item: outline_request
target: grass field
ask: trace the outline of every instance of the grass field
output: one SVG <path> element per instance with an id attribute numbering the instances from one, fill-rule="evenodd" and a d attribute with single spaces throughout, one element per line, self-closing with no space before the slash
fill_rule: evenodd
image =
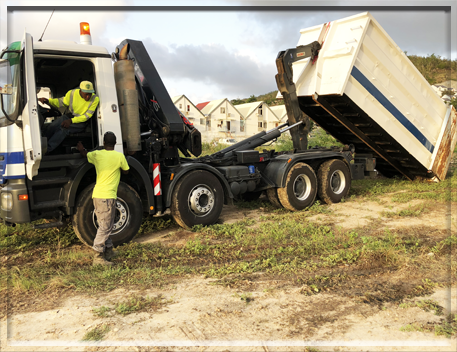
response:
<path id="1" fill-rule="evenodd" d="M 304 295 L 313 295 L 323 292 L 337 292 L 342 295 L 359 296 L 362 302 L 381 306 L 387 302 L 403 303 L 405 299 L 431 293 L 435 288 L 456 284 L 457 268 L 449 259 L 456 256 L 457 236 L 453 233 L 426 228 L 409 227 L 406 219 L 428 215 L 434 206 L 457 203 L 457 170 L 453 167 L 447 179 L 440 183 L 412 182 L 399 179 L 378 179 L 353 181 L 349 198 L 343 199 L 345 203 L 383 202 L 387 198 L 391 204 L 404 204 L 420 200 L 420 204 L 408 207 L 401 211 L 386 210 L 382 217 L 405 219 L 405 227 L 394 230 L 385 229 L 381 226 L 367 226 L 344 230 L 331 222 L 311 221 L 316 216 L 333 216 L 331 207 L 316 202 L 312 207 L 298 212 L 276 209 L 263 198 L 254 202 L 240 202 L 235 205 L 240 209 L 262 209 L 258 219 L 248 218 L 234 223 L 193 227 L 191 236 L 179 245 L 166 245 L 160 242 L 144 244 L 133 242 L 118 247 L 119 255 L 113 268 L 92 267 L 92 250 L 80 244 L 70 225 L 58 229 L 34 230 L 30 224 L 10 228 L 0 225 L 1 295 L 10 299 L 11 309 L 20 311 L 24 302 L 39 297 L 60 296 L 72 293 L 89 293 L 106 292 L 121 287 L 138 290 L 154 287 L 164 287 L 181 279 L 198 275 L 214 279 L 213 284 L 242 288 L 245 282 L 253 282 L 260 274 L 263 280 L 280 280 L 292 286 L 299 287 Z M 99 307 L 93 312 L 100 315 L 125 314 L 149 307 L 158 307 L 165 303 L 160 297 L 145 298 L 133 297 L 112 307 Z M 177 227 L 170 216 L 161 218 L 145 217 L 138 235 Z M 450 317 L 443 326 L 444 335 L 457 330 L 454 317 Z M 408 274 L 408 283 L 400 286 L 394 281 L 389 281 L 389 277 Z M 101 327 L 86 339 L 93 340 L 101 338 L 106 331 L 107 327 Z M 405 327 L 405 331 L 430 331 L 431 327 L 412 326 Z M 380 274 L 387 275 L 386 281 L 380 283 L 376 278 Z M 378 288 L 378 294 L 366 293 L 374 286 Z M 244 296 L 247 305 L 251 300 L 247 292 Z"/>

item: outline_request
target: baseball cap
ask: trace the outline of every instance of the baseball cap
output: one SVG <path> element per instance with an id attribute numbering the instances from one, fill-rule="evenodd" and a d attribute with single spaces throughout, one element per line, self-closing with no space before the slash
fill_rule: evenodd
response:
<path id="1" fill-rule="evenodd" d="M 94 93 L 95 91 L 94 92 L 93 84 L 89 81 L 82 81 L 80 85 L 80 88 L 82 92 L 87 93 Z"/>

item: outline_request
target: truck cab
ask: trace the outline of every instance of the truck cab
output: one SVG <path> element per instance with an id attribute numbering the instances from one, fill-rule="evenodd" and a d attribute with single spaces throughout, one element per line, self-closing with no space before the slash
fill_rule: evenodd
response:
<path id="1" fill-rule="evenodd" d="M 81 168 L 93 168 L 82 155 L 73 148 L 81 140 L 87 149 L 93 149 L 103 145 L 103 134 L 107 131 L 113 131 L 118 137 L 115 150 L 123 153 L 119 112 L 111 56 L 105 48 L 66 41 L 52 41 L 34 42 L 32 36 L 26 33 L 22 42 L 15 42 L 2 52 L 2 69 L 5 82 L 0 82 L 6 87 L 2 96 L 3 108 L 0 114 L 0 149 L 1 218 L 8 223 L 22 223 L 48 216 L 59 216 L 60 211 L 56 211 L 56 207 L 64 207 L 66 215 L 72 214 L 74 203 L 69 197 L 73 187 L 84 187 L 84 182 L 77 185 L 73 182 Z M 79 87 L 79 83 L 84 80 L 91 81 L 100 100 L 99 106 L 87 124 L 84 132 L 68 136 L 62 144 L 50 155 L 46 155 L 47 139 L 42 135 L 49 122 L 61 115 L 66 110 L 40 105 L 37 94 L 44 91 L 49 98 L 61 98 L 70 90 Z"/>

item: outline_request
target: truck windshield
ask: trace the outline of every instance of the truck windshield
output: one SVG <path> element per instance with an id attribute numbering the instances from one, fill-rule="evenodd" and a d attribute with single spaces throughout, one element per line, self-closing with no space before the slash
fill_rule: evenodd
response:
<path id="1" fill-rule="evenodd" d="M 19 90 L 20 76 L 20 52 L 8 52 L 3 54 L 1 58 L 9 60 L 11 71 L 12 95 L 1 95 L 0 98 L 3 99 L 3 103 L 4 109 L 10 119 L 14 121 L 17 117 L 19 109 L 18 108 L 19 98 L 20 88 Z M 8 51 L 17 50 L 21 50 L 21 42 L 13 42 L 6 50 Z M 0 125 L 7 125 L 12 123 L 6 119 L 2 110 L 0 108 Z"/>

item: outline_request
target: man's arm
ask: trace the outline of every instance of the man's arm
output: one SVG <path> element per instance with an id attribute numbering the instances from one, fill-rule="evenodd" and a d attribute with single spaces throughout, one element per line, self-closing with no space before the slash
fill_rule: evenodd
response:
<path id="1" fill-rule="evenodd" d="M 85 157 L 87 157 L 88 152 L 84 147 L 81 141 L 79 141 L 76 148 L 77 148 L 80 153 Z"/>
<path id="2" fill-rule="evenodd" d="M 122 159 L 124 160 L 121 161 L 121 165 L 120 167 L 123 174 L 128 174 L 129 172 L 129 168 L 130 168 L 124 155 L 122 155 Z"/>

